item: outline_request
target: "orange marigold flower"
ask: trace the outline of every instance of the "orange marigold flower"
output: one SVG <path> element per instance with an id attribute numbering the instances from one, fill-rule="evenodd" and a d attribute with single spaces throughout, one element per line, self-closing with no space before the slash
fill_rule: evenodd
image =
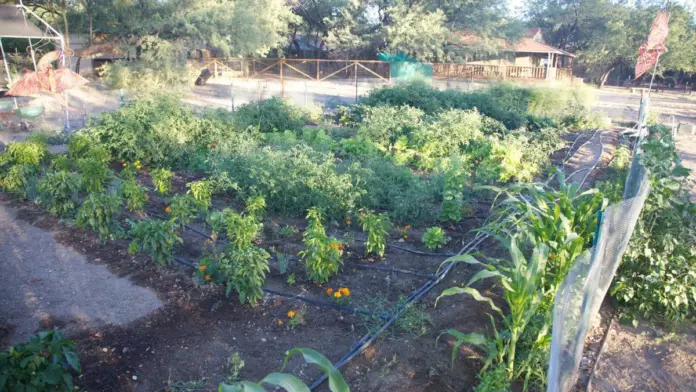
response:
<path id="1" fill-rule="evenodd" d="M 331 248 L 335 249 L 339 249 L 340 245 L 339 247 L 339 244 L 335 243 L 332 243 L 331 246 Z"/>
<path id="2" fill-rule="evenodd" d="M 342 297 L 342 295 L 340 291 L 338 291 L 333 294 L 334 298 L 336 298 L 337 299 Z"/>
<path id="3" fill-rule="evenodd" d="M 329 295 L 333 294 L 334 290 L 331 288 L 327 288 L 325 291 L 327 295 Z"/>
<path id="4" fill-rule="evenodd" d="M 205 279 L 206 281 L 210 281 L 211 279 L 211 277 L 208 273 L 206 276 L 205 274 Z"/>
<path id="5" fill-rule="evenodd" d="M 295 312 L 291 310 L 291 312 L 290 310 L 287 314 L 287 315 L 290 319 L 291 318 L 295 317 Z"/>
<path id="6" fill-rule="evenodd" d="M 406 230 L 407 230 L 411 229 L 411 225 L 407 225 L 403 228 Z"/>
<path id="7" fill-rule="evenodd" d="M 201 265 L 199 268 L 200 271 L 203 272 L 207 269 L 207 265 Z"/>
<path id="8" fill-rule="evenodd" d="M 339 289 L 339 291 L 342 295 L 347 297 L 350 296 L 350 290 L 346 287 Z"/>
<path id="9" fill-rule="evenodd" d="M 171 211 L 171 209 L 168 205 L 165 209 L 166 214 L 167 213 L 170 213 Z"/>
<path id="10" fill-rule="evenodd" d="M 339 245 L 338 249 L 340 250 L 344 250 L 345 246 L 343 245 Z"/>

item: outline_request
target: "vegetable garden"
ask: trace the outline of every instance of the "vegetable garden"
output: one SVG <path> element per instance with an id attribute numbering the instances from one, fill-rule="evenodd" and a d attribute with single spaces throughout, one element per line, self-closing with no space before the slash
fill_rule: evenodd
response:
<path id="1" fill-rule="evenodd" d="M 412 363 L 414 388 L 449 389 L 476 385 L 476 391 L 544 390 L 554 296 L 575 258 L 592 246 L 598 212 L 621 195 L 631 150 L 621 148 L 597 188 L 581 189 L 554 168 L 566 154 L 572 132 L 606 125 L 589 111 L 579 91 L 499 86 L 481 92 L 438 91 L 418 82 L 375 90 L 359 102 L 330 113 L 311 112 L 277 99 L 249 103 L 232 112 L 217 109 L 195 112 L 172 97 L 133 101 L 115 112 L 103 114 L 69 139 L 67 154 L 51 155 L 40 136 L 9 145 L 0 158 L 0 185 L 7 196 L 51 214 L 78 240 L 93 238 L 92 253 L 107 249 L 115 271 L 135 273 L 125 250 L 138 260 L 136 279 L 168 295 L 173 310 L 129 329 L 109 329 L 97 340 L 93 331 L 77 337 L 83 373 L 76 385 L 89 390 L 134 390 L 136 363 L 146 362 L 151 390 L 179 385 L 170 378 L 173 364 L 189 363 L 195 378 L 207 378 L 199 390 L 254 390 L 259 384 L 239 380 L 252 379 L 294 390 L 321 385 L 321 372 L 291 365 L 301 379 L 272 372 L 285 351 L 302 346 L 314 348 L 288 352 L 320 367 L 332 390 L 344 390 L 344 377 L 355 391 L 388 388 L 383 376 L 394 369 L 398 353 Z M 653 190 L 612 292 L 627 316 L 679 321 L 692 320 L 696 301 L 695 277 L 696 208 L 685 196 L 686 171 L 679 165 L 669 133 L 657 126 L 639 158 L 650 170 Z M 152 345 L 162 355 L 179 355 L 165 341 L 185 343 L 180 328 L 198 335 L 192 344 L 209 357 L 185 356 L 172 362 L 144 360 Z M 220 341 L 239 347 L 236 359 L 212 358 L 223 349 L 200 348 Z M 99 347 L 124 343 L 131 347 L 131 355 L 100 351 Z M 0 379 L 0 389 L 11 389 L 27 381 L 19 376 Z M 376 359 L 370 359 L 366 348 L 378 338 L 386 341 Z M 339 374 L 331 362 L 343 365 L 355 357 L 359 363 Z M 15 365 L 0 355 L 0 377 Z M 255 347 L 265 344 L 269 333 L 281 339 L 269 349 Z M 80 370 L 70 351 L 62 350 L 71 367 Z M 141 333 L 154 327 L 158 336 Z M 483 253 L 472 254 L 477 244 Z"/>

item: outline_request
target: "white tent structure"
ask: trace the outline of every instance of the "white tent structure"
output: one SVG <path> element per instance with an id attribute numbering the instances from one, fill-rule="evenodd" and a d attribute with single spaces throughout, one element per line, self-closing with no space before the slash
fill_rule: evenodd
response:
<path id="1" fill-rule="evenodd" d="M 66 66 L 65 45 L 65 41 L 63 35 L 30 9 L 22 4 L 20 0 L 20 4 L 12 5 L 4 4 L 0 4 L 0 52 L 4 65 L 6 76 L 10 85 L 13 83 L 5 51 L 2 42 L 3 38 L 27 39 L 29 43 L 29 47 L 32 60 L 34 67 L 34 71 L 38 71 L 34 47 L 32 39 L 41 41 L 50 40 L 55 41 L 60 47 L 60 52 L 59 61 L 61 66 Z M 65 113 L 66 119 L 66 129 L 70 128 L 68 111 L 66 107 Z M 34 23 L 38 22 L 38 26 Z"/>

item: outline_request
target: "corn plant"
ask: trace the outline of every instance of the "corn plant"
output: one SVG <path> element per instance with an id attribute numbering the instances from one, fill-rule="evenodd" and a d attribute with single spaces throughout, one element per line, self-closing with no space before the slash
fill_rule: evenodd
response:
<path id="1" fill-rule="evenodd" d="M 155 169 L 150 172 L 153 185 L 157 193 L 164 196 L 169 194 L 172 189 L 172 180 L 173 174 L 170 170 L 164 169 Z"/>
<path id="2" fill-rule="evenodd" d="M 422 241 L 426 248 L 433 250 L 441 247 L 447 244 L 451 239 L 445 232 L 442 228 L 438 227 L 432 227 L 427 229 L 424 233 L 422 237 Z"/>
<path id="3" fill-rule="evenodd" d="M 477 301 L 486 302 L 502 319 L 504 330 L 498 330 L 491 315 L 494 333 L 493 337 L 487 337 L 477 333 L 464 334 L 455 330 L 449 330 L 442 333 L 454 336 L 457 340 L 453 347 L 452 362 L 456 359 L 459 347 L 464 343 L 477 347 L 486 352 L 482 372 L 496 364 L 505 364 L 508 379 L 512 380 L 520 374 L 516 366 L 516 350 L 518 342 L 525 329 L 535 315 L 544 297 L 544 290 L 542 284 L 548 256 L 548 248 L 544 245 L 535 247 L 531 259 L 527 261 L 518 246 L 516 238 L 510 240 L 510 260 L 490 260 L 486 263 L 478 261 L 471 255 L 460 255 L 449 258 L 442 264 L 463 262 L 469 264 L 482 266 L 485 268 L 474 275 L 465 287 L 454 287 L 444 290 L 436 301 L 436 305 L 444 297 L 460 294 L 469 294 Z M 493 278 L 503 288 L 503 296 L 508 308 L 507 314 L 490 298 L 483 295 L 476 289 L 471 286 L 479 280 Z"/>
<path id="4" fill-rule="evenodd" d="M 78 211 L 76 223 L 78 227 L 90 229 L 98 232 L 101 240 L 105 241 L 109 239 L 117 227 L 117 221 L 121 211 L 122 200 L 119 196 L 103 194 L 92 193 L 86 199 Z"/>
<path id="5" fill-rule="evenodd" d="M 81 185 L 81 178 L 79 174 L 62 171 L 52 173 L 48 173 L 37 182 L 38 203 L 47 208 L 52 215 L 65 217 L 71 215 L 77 207 L 77 199 Z"/>
<path id="6" fill-rule="evenodd" d="M 144 251 L 149 252 L 152 259 L 159 265 L 167 265 L 172 261 L 174 245 L 184 243 L 177 230 L 177 225 L 170 221 L 166 221 L 147 219 L 136 222 L 129 221 L 131 227 L 129 234 L 133 239 L 128 248 L 129 253 L 133 254 L 139 251 Z"/>
<path id="7" fill-rule="evenodd" d="M 169 220 L 174 223 L 183 228 L 187 224 L 191 223 L 196 216 L 196 208 L 195 201 L 189 194 L 178 194 L 173 196 L 171 200 L 168 208 Z"/>
<path id="8" fill-rule="evenodd" d="M 129 211 L 137 213 L 142 213 L 149 198 L 144 187 L 137 182 L 134 178 L 124 180 L 120 184 L 120 194 L 125 201 L 126 207 Z"/>
<path id="9" fill-rule="evenodd" d="M 383 258 L 386 250 L 386 240 L 389 235 L 388 231 L 392 227 L 387 214 L 376 214 L 368 210 L 362 209 L 361 212 L 362 231 L 367 233 L 367 237 L 365 253 L 368 254 L 374 254 Z"/>
<path id="10" fill-rule="evenodd" d="M 84 158 L 79 160 L 78 161 L 78 170 L 83 179 L 83 190 L 89 193 L 94 192 L 102 192 L 104 189 L 107 182 L 111 180 L 113 176 L 111 171 L 105 163 L 93 158 Z"/>
<path id="11" fill-rule="evenodd" d="M 194 201 L 197 208 L 202 211 L 206 211 L 210 208 L 211 204 L 211 200 L 214 188 L 213 182 L 208 180 L 201 180 L 197 181 L 191 182 L 186 185 L 189 190 L 188 192 L 192 197 Z"/>
<path id="12" fill-rule="evenodd" d="M 28 342 L 15 345 L 6 351 L 0 353 L 0 391 L 51 391 L 70 392 L 74 390 L 72 371 L 81 372 L 81 368 L 78 357 L 75 351 L 75 342 L 66 339 L 59 330 L 40 332 L 30 338 Z"/>
<path id="13" fill-rule="evenodd" d="M 299 256 L 305 261 L 306 270 L 309 277 L 312 281 L 323 283 L 328 281 L 331 276 L 337 273 L 342 262 L 341 258 L 343 251 L 343 246 L 334 238 L 326 235 L 322 222 L 322 214 L 315 208 L 311 208 L 307 213 L 308 226 L 303 235 L 303 242 L 306 248 L 299 252 Z"/>
<path id="14" fill-rule="evenodd" d="M 267 389 L 262 385 L 266 384 L 278 388 L 282 388 L 288 391 L 305 392 L 309 392 L 309 387 L 297 377 L 291 374 L 274 372 L 268 375 L 259 382 L 243 381 L 230 384 L 223 383 L 219 385 L 218 392 L 265 392 Z M 281 372 L 285 369 L 290 359 L 300 354 L 306 362 L 318 366 L 328 377 L 329 389 L 333 392 L 349 392 L 350 390 L 339 370 L 325 357 L 318 352 L 314 350 L 306 348 L 295 348 L 288 351 L 284 360 Z"/>
<path id="15" fill-rule="evenodd" d="M 497 218 L 484 228 L 500 234 L 518 231 L 525 234 L 538 246 L 544 244 L 549 247 L 549 258 L 544 286 L 551 292 L 563 280 L 573 262 L 583 251 L 591 246 L 597 223 L 597 212 L 604 209 L 609 202 L 595 189 L 580 192 L 579 185 L 566 183 L 564 173 L 557 172 L 558 190 L 542 184 L 526 184 L 516 185 L 504 190 L 493 187 L 481 187 L 496 190 L 499 194 L 504 194 L 508 196 L 494 211 Z"/>

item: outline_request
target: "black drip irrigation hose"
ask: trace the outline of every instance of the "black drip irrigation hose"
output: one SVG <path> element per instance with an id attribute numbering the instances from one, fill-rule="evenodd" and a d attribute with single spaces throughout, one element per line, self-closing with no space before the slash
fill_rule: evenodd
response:
<path id="1" fill-rule="evenodd" d="M 450 262 L 446 268 L 437 275 L 437 279 L 430 280 L 417 289 L 407 298 L 406 302 L 397 309 L 379 330 L 371 334 L 369 332 L 351 347 L 350 351 L 334 364 L 335 369 L 339 369 L 355 357 L 360 354 L 368 347 L 388 328 L 414 303 L 430 292 L 438 283 L 444 279 L 456 263 Z M 474 239 L 464 246 L 458 255 L 472 250 L 489 236 L 482 234 L 478 234 Z M 329 377 L 325 374 L 316 380 L 309 386 L 310 390 L 314 390 Z"/>
<path id="2" fill-rule="evenodd" d="M 361 314 L 371 316 L 376 316 L 385 319 L 390 316 L 386 313 L 380 314 L 366 311 L 356 308 L 352 308 L 339 305 L 329 302 L 312 299 L 298 294 L 288 293 L 266 288 L 262 290 L 267 293 L 293 299 L 297 299 L 316 306 L 331 308 L 344 312 L 355 314 Z M 198 269 L 197 265 L 181 257 L 175 257 L 174 261 L 186 267 L 193 269 Z"/>
<path id="3" fill-rule="evenodd" d="M 439 253 L 425 252 L 411 249 L 392 244 L 387 244 L 387 246 L 396 249 L 420 255 L 427 256 L 446 257 L 450 257 L 456 255 L 455 253 Z M 358 239 L 356 237 L 355 241 L 364 243 L 367 242 L 366 240 Z"/>

